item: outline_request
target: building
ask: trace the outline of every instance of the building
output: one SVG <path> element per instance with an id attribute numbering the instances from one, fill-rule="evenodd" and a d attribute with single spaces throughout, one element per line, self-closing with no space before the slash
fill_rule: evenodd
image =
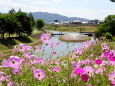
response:
<path id="1" fill-rule="evenodd" d="M 79 20 L 75 20 L 70 23 L 72 24 L 81 24 L 83 23 Z"/>

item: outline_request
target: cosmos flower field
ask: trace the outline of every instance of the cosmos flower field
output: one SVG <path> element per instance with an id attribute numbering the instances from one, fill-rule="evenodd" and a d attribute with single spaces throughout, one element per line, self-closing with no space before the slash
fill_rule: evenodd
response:
<path id="1" fill-rule="evenodd" d="M 23 44 L 18 44 L 20 45 L 15 46 L 12 52 L 12 55 L 6 59 L 2 59 L 4 60 L 0 63 L 0 86 L 115 86 L 115 50 L 113 50 L 105 43 L 104 43 L 97 40 L 92 42 L 91 41 L 87 41 L 83 43 L 81 48 L 76 48 L 69 54 L 63 57 L 60 57 L 55 59 L 38 57 L 39 56 L 32 55 L 31 51 L 39 52 L 39 53 L 43 51 L 44 50 L 40 47 L 41 48 L 34 48 L 30 46 L 27 46 Z M 55 45 L 49 43 L 50 41 L 50 37 L 46 34 L 42 34 L 41 36 L 41 40 L 43 43 L 50 44 L 49 47 L 52 48 L 54 47 L 52 46 L 59 46 L 62 44 L 59 42 Z M 52 51 L 52 56 L 56 55 L 56 52 Z"/>

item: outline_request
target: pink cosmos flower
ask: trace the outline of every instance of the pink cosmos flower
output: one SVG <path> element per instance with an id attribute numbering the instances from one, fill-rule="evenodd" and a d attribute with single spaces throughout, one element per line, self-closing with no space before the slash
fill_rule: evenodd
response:
<path id="1" fill-rule="evenodd" d="M 83 65 L 89 64 L 93 62 L 91 59 L 86 59 L 82 61 L 81 60 L 81 64 L 85 64 Z"/>
<path id="2" fill-rule="evenodd" d="M 22 63 L 23 59 L 22 59 L 17 56 L 10 56 L 10 58 L 9 58 L 3 62 L 2 68 L 3 67 L 10 67 L 15 69 L 19 68 Z"/>
<path id="3" fill-rule="evenodd" d="M 42 80 L 45 76 L 45 74 L 43 70 L 41 69 L 35 69 L 33 73 L 35 78 L 39 79 L 37 80 Z"/>
<path id="4" fill-rule="evenodd" d="M 115 61 L 110 61 L 106 62 L 106 65 L 113 66 L 115 67 Z"/>
<path id="5" fill-rule="evenodd" d="M 56 52 L 54 50 L 52 53 L 52 56 L 55 56 L 56 54 Z"/>
<path id="6" fill-rule="evenodd" d="M 4 72 L 0 72 L 0 82 L 7 80 L 6 79 L 5 73 Z"/>
<path id="7" fill-rule="evenodd" d="M 52 48 L 55 46 L 53 42 L 51 42 L 50 44 L 49 42 L 49 47 Z"/>
<path id="8" fill-rule="evenodd" d="M 95 55 L 93 54 L 92 54 L 88 57 L 93 57 Z"/>
<path id="9" fill-rule="evenodd" d="M 37 47 L 36 48 L 36 52 L 40 52 L 44 50 L 44 48 L 40 46 L 39 46 Z"/>
<path id="10" fill-rule="evenodd" d="M 21 69 L 20 68 L 16 68 L 11 71 L 13 72 L 11 73 L 16 74 L 21 72 Z"/>
<path id="11" fill-rule="evenodd" d="M 61 44 L 61 42 L 59 40 L 57 43 L 57 46 L 60 46 Z"/>
<path id="12" fill-rule="evenodd" d="M 28 58 L 29 59 L 31 55 L 31 53 L 27 53 L 29 52 L 23 54 L 24 58 Z"/>
<path id="13" fill-rule="evenodd" d="M 108 50 L 109 48 L 106 43 L 102 43 L 101 46 L 102 46 L 102 50 Z"/>
<path id="14" fill-rule="evenodd" d="M 84 69 L 79 67 L 80 68 L 75 68 L 73 72 L 74 75 L 83 75 L 84 73 Z"/>
<path id="15" fill-rule="evenodd" d="M 77 61 L 72 61 L 71 64 L 72 64 L 72 68 L 76 68 L 77 63 L 75 62 Z"/>
<path id="16" fill-rule="evenodd" d="M 102 60 L 100 59 L 98 59 L 94 62 L 98 65 L 102 64 Z"/>
<path id="17" fill-rule="evenodd" d="M 19 44 L 18 47 L 18 51 L 23 52 L 27 49 L 27 46 L 23 44 Z"/>
<path id="18" fill-rule="evenodd" d="M 45 60 L 43 58 L 39 58 L 41 59 L 38 59 L 38 63 L 41 65 L 44 65 L 45 64 Z"/>
<path id="19" fill-rule="evenodd" d="M 32 47 L 30 46 L 26 46 L 26 51 L 28 51 L 32 50 Z"/>
<path id="20" fill-rule="evenodd" d="M 60 72 L 61 68 L 57 67 L 53 67 L 52 70 L 55 72 Z"/>
<path id="21" fill-rule="evenodd" d="M 83 50 L 81 49 L 76 49 L 75 52 L 76 55 L 82 55 L 83 54 Z"/>
<path id="22" fill-rule="evenodd" d="M 88 75 L 84 74 L 82 76 L 81 74 L 81 79 L 85 82 L 87 82 L 89 79 Z"/>
<path id="23" fill-rule="evenodd" d="M 15 84 L 11 81 L 10 80 L 7 84 L 7 86 L 14 86 Z"/>
<path id="24" fill-rule="evenodd" d="M 36 64 L 39 63 L 39 58 L 37 56 L 33 55 L 31 55 L 29 60 L 30 60 L 31 65 L 32 64 Z"/>
<path id="25" fill-rule="evenodd" d="M 115 71 L 111 72 L 109 76 L 109 80 L 110 80 L 112 85 L 115 85 Z"/>
<path id="26" fill-rule="evenodd" d="M 92 43 L 89 41 L 84 42 L 82 45 L 84 50 L 85 49 L 86 49 L 91 46 Z"/>
<path id="27" fill-rule="evenodd" d="M 45 43 L 48 43 L 50 39 L 49 35 L 47 34 L 42 34 L 40 38 L 41 41 Z"/>
<path id="28" fill-rule="evenodd" d="M 84 68 L 85 74 L 93 74 L 94 73 L 94 69 L 90 66 L 87 66 Z"/>
<path id="29" fill-rule="evenodd" d="M 37 68 L 33 67 L 32 66 L 31 70 L 33 73 L 35 69 L 36 71 L 36 69 Z"/>
<path id="30" fill-rule="evenodd" d="M 95 72 L 96 74 L 100 74 L 103 75 L 103 73 L 105 70 L 104 66 L 103 68 L 98 68 Z"/>
<path id="31" fill-rule="evenodd" d="M 57 65 L 61 64 L 60 63 L 59 60 L 56 60 L 55 63 Z"/>
<path id="32" fill-rule="evenodd" d="M 92 84 L 88 84 L 85 86 L 92 86 Z"/>

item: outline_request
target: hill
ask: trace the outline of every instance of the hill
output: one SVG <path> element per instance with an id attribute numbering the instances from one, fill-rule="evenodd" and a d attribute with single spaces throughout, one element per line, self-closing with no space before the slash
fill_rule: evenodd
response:
<path id="1" fill-rule="evenodd" d="M 63 15 L 51 13 L 45 12 L 33 12 L 32 14 L 35 20 L 38 19 L 42 19 L 46 22 L 53 22 L 55 20 L 61 21 L 68 20 L 70 21 L 79 20 L 83 22 L 89 21 L 88 20 L 88 19 L 76 17 L 68 17 Z"/>

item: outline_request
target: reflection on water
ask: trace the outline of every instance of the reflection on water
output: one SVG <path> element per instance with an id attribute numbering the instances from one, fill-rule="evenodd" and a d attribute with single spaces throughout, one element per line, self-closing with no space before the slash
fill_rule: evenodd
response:
<path id="1" fill-rule="evenodd" d="M 44 48 L 44 51 L 37 53 L 39 52 L 34 52 L 34 54 L 40 57 L 47 58 L 53 58 L 51 59 L 58 57 L 67 55 L 67 54 L 76 48 L 80 48 L 82 44 L 82 42 L 67 42 L 69 43 L 60 41 L 61 43 L 61 45 L 59 46 L 57 46 L 57 42 L 59 42 L 58 38 L 60 37 L 58 36 L 53 36 L 50 41 L 54 43 L 54 47 L 52 48 L 50 48 L 48 44 L 42 44 L 41 47 Z M 54 56 L 52 56 L 52 52 L 56 52 L 56 55 Z M 68 33 L 71 34 L 73 33 Z M 78 34 L 78 33 L 77 32 L 77 34 Z M 93 41 L 93 38 L 92 39 Z"/>

